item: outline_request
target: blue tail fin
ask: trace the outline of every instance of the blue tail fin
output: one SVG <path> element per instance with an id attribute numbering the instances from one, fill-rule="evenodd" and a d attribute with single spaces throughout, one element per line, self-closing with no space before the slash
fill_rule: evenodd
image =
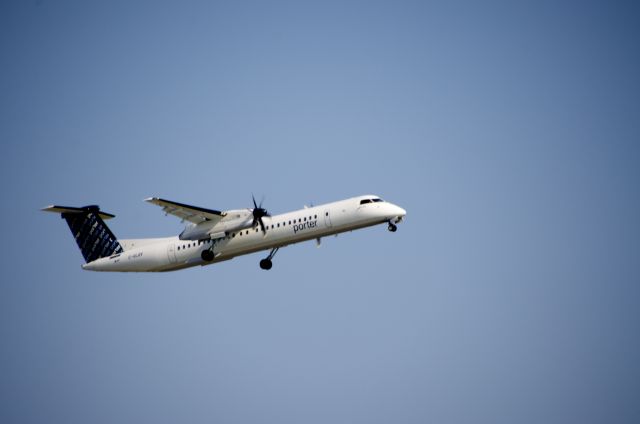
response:
<path id="1" fill-rule="evenodd" d="M 62 218 L 65 219 L 78 245 L 86 262 L 88 263 L 102 257 L 106 257 L 124 251 L 114 235 L 104 222 L 104 219 L 109 219 L 115 216 L 101 211 L 98 205 L 92 205 L 79 208 L 52 205 L 42 210 L 45 211 L 60 213 Z"/>

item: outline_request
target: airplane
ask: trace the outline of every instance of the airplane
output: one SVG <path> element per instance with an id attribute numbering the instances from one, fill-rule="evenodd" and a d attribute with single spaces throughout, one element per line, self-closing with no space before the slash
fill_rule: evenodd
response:
<path id="1" fill-rule="evenodd" d="M 390 232 L 395 232 L 406 214 L 405 210 L 374 195 L 364 195 L 272 216 L 253 198 L 253 208 L 221 211 L 194 206 L 154 197 L 143 200 L 158 206 L 167 214 L 173 215 L 188 223 L 179 236 L 160 238 L 132 239 L 117 239 L 104 221 L 116 216 L 100 210 L 99 206 L 72 207 L 51 205 L 41 210 L 48 212 L 59 213 L 66 221 L 86 262 L 82 266 L 83 270 L 110 272 L 164 272 L 217 263 L 255 252 L 270 250 L 268 256 L 260 261 L 260 268 L 267 270 L 272 269 L 272 260 L 280 248 L 293 244 L 315 239 L 319 247 L 322 237 L 386 223 Z"/>

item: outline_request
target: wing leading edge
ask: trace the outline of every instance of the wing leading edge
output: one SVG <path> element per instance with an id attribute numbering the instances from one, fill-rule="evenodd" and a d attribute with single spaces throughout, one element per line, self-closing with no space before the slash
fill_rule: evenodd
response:
<path id="1" fill-rule="evenodd" d="M 170 214 L 192 223 L 197 224 L 207 221 L 210 221 L 214 224 L 222 219 L 226 214 L 221 211 L 193 206 L 163 199 L 156 197 L 150 197 L 152 198 L 143 199 L 147 202 L 160 206 L 166 214 Z"/>

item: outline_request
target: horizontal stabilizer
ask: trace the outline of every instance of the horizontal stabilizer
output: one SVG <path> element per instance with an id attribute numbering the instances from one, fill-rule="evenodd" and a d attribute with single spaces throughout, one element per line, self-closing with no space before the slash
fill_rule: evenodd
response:
<path id="1" fill-rule="evenodd" d="M 76 213 L 85 214 L 91 212 L 97 213 L 103 220 L 107 220 L 115 217 L 115 215 L 108 213 L 99 210 L 99 206 L 95 205 L 90 205 L 82 207 L 73 207 L 63 206 L 51 205 L 42 209 L 42 211 L 57 213 Z"/>

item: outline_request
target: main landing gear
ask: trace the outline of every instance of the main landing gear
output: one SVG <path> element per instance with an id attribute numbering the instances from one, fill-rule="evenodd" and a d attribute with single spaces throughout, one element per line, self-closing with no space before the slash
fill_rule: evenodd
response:
<path id="1" fill-rule="evenodd" d="M 214 254 L 212 250 L 208 249 L 201 252 L 201 258 L 205 261 L 209 262 L 213 260 L 214 258 Z"/>
<path id="2" fill-rule="evenodd" d="M 211 245 L 208 249 L 202 251 L 201 254 L 201 258 L 205 261 L 209 262 L 213 261 L 216 256 L 216 255 L 213 250 L 217 240 L 212 240 L 210 241 Z"/>
<path id="3" fill-rule="evenodd" d="M 261 269 L 268 270 L 272 268 L 272 260 L 275 255 L 279 249 L 280 248 L 273 248 L 267 258 L 261 260 L 259 264 Z"/>
<path id="4" fill-rule="evenodd" d="M 388 231 L 392 232 L 396 232 L 397 230 L 397 226 L 393 223 L 390 220 L 388 226 Z"/>

